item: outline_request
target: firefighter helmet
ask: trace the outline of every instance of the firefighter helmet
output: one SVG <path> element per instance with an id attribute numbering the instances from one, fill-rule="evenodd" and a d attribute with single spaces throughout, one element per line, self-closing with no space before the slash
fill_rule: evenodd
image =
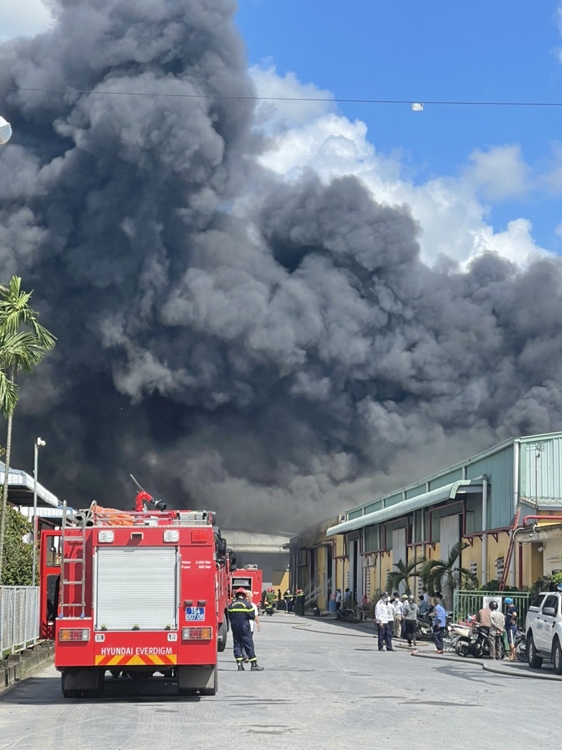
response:
<path id="1" fill-rule="evenodd" d="M 240 587 L 235 590 L 235 594 L 246 594 L 246 589 L 242 587 Z"/>

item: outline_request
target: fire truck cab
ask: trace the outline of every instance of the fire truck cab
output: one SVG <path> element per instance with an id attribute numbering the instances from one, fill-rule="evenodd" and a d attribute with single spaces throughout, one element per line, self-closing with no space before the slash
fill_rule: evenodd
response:
<path id="1" fill-rule="evenodd" d="M 231 574 L 231 586 L 233 592 L 240 586 L 252 592 L 252 602 L 259 607 L 261 605 L 262 593 L 262 582 L 263 576 L 262 572 L 257 565 L 249 564 L 242 568 L 234 570 Z"/>
<path id="2" fill-rule="evenodd" d="M 226 543 L 215 528 L 214 514 L 204 511 L 154 511 L 138 512 L 110 511 L 95 506 L 75 515 L 75 525 L 64 525 L 60 533 L 60 580 L 57 587 L 54 578 L 56 568 L 44 566 L 45 612 L 55 607 L 58 614 L 54 624 L 55 666 L 61 673 L 63 695 L 68 698 L 102 696 L 106 671 L 135 679 L 159 674 L 176 679 L 179 693 L 183 695 L 214 695 L 218 689 L 217 658 L 217 635 L 224 622 L 224 613 L 219 611 L 219 570 L 226 551 Z"/>

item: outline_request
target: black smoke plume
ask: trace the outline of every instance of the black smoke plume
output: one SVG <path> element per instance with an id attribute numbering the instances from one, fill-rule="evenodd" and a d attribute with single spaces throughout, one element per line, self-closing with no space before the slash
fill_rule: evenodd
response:
<path id="1" fill-rule="evenodd" d="M 0 45 L 0 112 L 13 123 L 15 137 L 0 153 L 0 279 L 19 273 L 42 313 L 42 322 L 60 338 L 57 350 L 24 386 L 16 417 L 14 465 L 30 469 L 33 438 L 39 433 L 49 442 L 41 457 L 41 481 L 76 507 L 95 499 L 104 504 L 130 508 L 135 493 L 128 472 L 173 506 L 217 508 L 223 525 L 260 530 L 294 530 L 514 434 L 562 428 L 562 278 L 559 260 L 540 260 L 523 271 L 495 256 L 483 255 L 466 271 L 427 268 L 420 260 L 416 225 L 406 207 L 379 206 L 356 178 L 337 179 L 325 186 L 313 172 L 288 185 L 257 166 L 262 143 L 254 125 L 253 87 L 247 72 L 243 46 L 233 22 L 236 7 L 232 0 L 57 0 L 55 27 L 45 35 Z"/>

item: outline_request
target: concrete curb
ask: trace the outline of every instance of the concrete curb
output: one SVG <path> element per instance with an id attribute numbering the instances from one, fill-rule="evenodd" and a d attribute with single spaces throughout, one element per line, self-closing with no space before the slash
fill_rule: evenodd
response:
<path id="1" fill-rule="evenodd" d="M 555 681 L 562 681 L 562 677 L 545 673 L 539 673 L 529 670 L 524 672 L 522 668 L 517 668 L 506 666 L 498 666 L 476 659 L 451 656 L 445 654 L 439 655 L 428 653 L 416 652 L 412 652 L 412 656 L 429 659 L 437 661 L 449 661 L 469 665 L 480 666 L 485 671 L 503 676 L 546 680 Z"/>
<path id="2" fill-rule="evenodd" d="M 8 656 L 5 660 L 0 660 L 0 696 L 12 687 L 18 682 L 30 676 L 52 660 L 54 652 L 54 644 L 49 641 L 44 641 L 37 644 L 31 649 L 26 649 L 20 653 Z"/>

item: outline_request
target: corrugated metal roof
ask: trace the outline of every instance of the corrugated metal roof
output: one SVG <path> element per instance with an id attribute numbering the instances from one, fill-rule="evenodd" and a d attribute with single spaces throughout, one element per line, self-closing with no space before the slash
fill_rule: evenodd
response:
<path id="1" fill-rule="evenodd" d="M 370 525 L 384 522 L 404 515 L 418 509 L 427 507 L 445 500 L 455 498 L 460 487 L 471 485 L 471 480 L 460 480 L 401 502 L 386 508 L 376 511 L 328 528 L 327 536 L 350 532 Z"/>
<path id="2" fill-rule="evenodd" d="M 10 468 L 8 474 L 8 484 L 9 488 L 20 487 L 30 492 L 34 491 L 34 479 L 24 471 Z M 39 504 L 57 508 L 60 504 L 58 499 L 54 494 L 50 492 L 42 485 L 38 482 L 37 487 L 37 495 Z M 5 464 L 0 461 L 0 485 L 4 485 L 5 469 Z M 19 504 L 17 496 L 12 502 Z"/>

